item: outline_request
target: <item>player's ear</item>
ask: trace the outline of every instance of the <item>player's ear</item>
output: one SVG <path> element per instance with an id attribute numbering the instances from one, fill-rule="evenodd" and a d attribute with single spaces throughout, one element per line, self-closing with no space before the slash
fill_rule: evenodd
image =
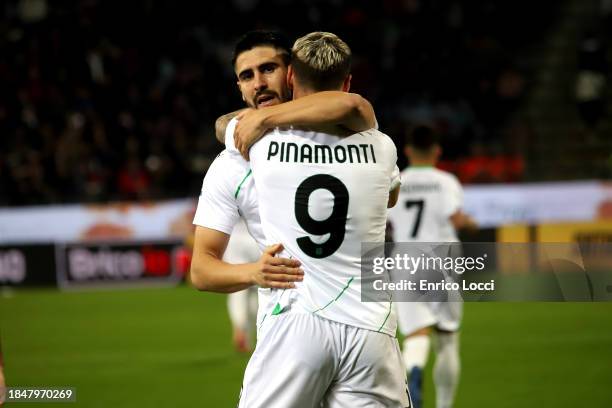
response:
<path id="1" fill-rule="evenodd" d="M 292 65 L 288 65 L 287 74 L 287 85 L 290 90 L 293 90 L 294 78 L 294 74 L 293 70 Z"/>
<path id="2" fill-rule="evenodd" d="M 345 92 L 349 92 L 351 83 L 352 75 L 349 74 L 345 79 L 342 87 L 342 91 Z"/>

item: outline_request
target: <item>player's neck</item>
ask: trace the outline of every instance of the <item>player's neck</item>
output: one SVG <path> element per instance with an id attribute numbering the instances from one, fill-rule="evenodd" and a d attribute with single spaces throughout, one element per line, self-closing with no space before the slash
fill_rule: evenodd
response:
<path id="1" fill-rule="evenodd" d="M 294 86 L 293 91 L 293 99 L 298 99 L 315 93 L 316 91 L 309 89 L 297 86 Z"/>
<path id="2" fill-rule="evenodd" d="M 410 162 L 410 167 L 414 168 L 418 168 L 418 167 L 422 168 L 433 167 L 435 166 L 435 160 L 421 159 L 417 159 L 413 158 Z"/>

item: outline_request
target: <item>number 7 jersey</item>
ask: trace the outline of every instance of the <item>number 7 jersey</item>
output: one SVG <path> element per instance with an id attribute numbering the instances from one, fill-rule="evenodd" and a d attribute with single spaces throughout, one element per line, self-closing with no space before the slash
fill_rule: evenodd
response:
<path id="1" fill-rule="evenodd" d="M 454 175 L 432 167 L 416 167 L 407 167 L 401 174 L 401 188 L 397 205 L 389 211 L 389 218 L 393 227 L 393 242 L 457 242 L 458 238 L 450 217 L 461 208 L 463 200 L 463 194 L 461 185 Z"/>
<path id="2" fill-rule="evenodd" d="M 390 302 L 361 302 L 361 242 L 384 242 L 389 191 L 399 184 L 396 147 L 389 137 L 374 129 L 352 135 L 345 138 L 314 132 L 274 129 L 251 148 L 250 157 L 258 200 L 261 222 L 268 244 L 284 243 L 286 255 L 300 260 L 305 273 L 304 281 L 296 284 L 296 289 L 276 292 L 271 314 L 290 312 L 310 312 L 327 319 L 353 326 L 386 333 L 395 337 L 396 321 Z"/>

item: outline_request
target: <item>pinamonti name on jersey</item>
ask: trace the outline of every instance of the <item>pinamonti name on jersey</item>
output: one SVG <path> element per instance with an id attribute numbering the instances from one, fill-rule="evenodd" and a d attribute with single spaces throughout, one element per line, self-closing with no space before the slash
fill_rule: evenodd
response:
<path id="1" fill-rule="evenodd" d="M 317 164 L 350 163 L 348 164 L 376 163 L 376 158 L 373 144 L 352 144 L 332 146 L 326 145 L 316 145 L 302 144 L 300 147 L 297 143 L 287 142 L 278 142 L 274 141 L 269 144 L 267 156 L 267 160 L 270 161 Z"/>

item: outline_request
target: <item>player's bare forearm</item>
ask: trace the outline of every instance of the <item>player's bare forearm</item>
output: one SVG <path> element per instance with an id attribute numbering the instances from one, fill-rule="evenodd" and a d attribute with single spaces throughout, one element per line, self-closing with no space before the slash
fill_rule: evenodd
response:
<path id="1" fill-rule="evenodd" d="M 450 217 L 451 222 L 456 230 L 460 230 L 461 229 L 469 231 L 474 231 L 478 229 L 478 225 L 476 221 L 472 217 L 460 210 L 459 210 Z"/>
<path id="2" fill-rule="evenodd" d="M 478 230 L 479 226 L 475 219 L 468 215 L 465 216 L 467 217 L 464 228 L 465 229 L 469 231 L 474 231 Z"/>
<path id="3" fill-rule="evenodd" d="M 375 115 L 372 105 L 364 98 L 357 94 L 338 91 L 326 91 L 313 94 L 281 104 L 261 109 L 264 114 L 262 124 L 266 128 L 280 127 L 292 125 L 306 127 L 315 127 L 319 125 L 328 126 L 341 126 L 353 132 L 364 131 L 374 127 L 376 123 Z"/>
<path id="4" fill-rule="evenodd" d="M 239 119 L 234 135 L 235 146 L 247 160 L 250 147 L 262 137 L 268 129 L 276 127 L 294 126 L 308 128 L 320 132 L 333 134 L 342 137 L 358 132 L 367 130 L 376 126 L 375 114 L 371 104 L 365 99 L 359 95 L 340 91 L 326 91 L 313 94 L 285 103 L 258 109 L 248 109 L 238 115 Z"/>
<path id="5" fill-rule="evenodd" d="M 253 285 L 253 283 L 249 277 L 249 271 L 240 265 L 233 265 L 222 261 L 222 257 L 229 241 L 229 235 L 216 230 L 211 229 L 198 226 L 195 233 L 193 254 L 190 273 L 192 283 L 198 290 L 229 293 L 245 289 Z"/>
<path id="6" fill-rule="evenodd" d="M 393 208 L 397 203 L 399 196 L 400 191 L 400 187 L 399 185 L 389 192 L 389 196 L 387 206 L 387 208 Z"/>
<path id="7" fill-rule="evenodd" d="M 215 134 L 216 138 L 220 143 L 225 144 L 225 133 L 229 122 L 241 112 L 245 109 L 241 109 L 221 116 L 216 120 L 215 125 Z"/>
<path id="8" fill-rule="evenodd" d="M 253 283 L 250 279 L 248 269 L 252 265 L 246 264 L 234 265 L 222 261 L 215 255 L 208 253 L 194 252 L 191 268 L 191 279 L 192 283 L 198 290 L 223 293 L 231 293 L 243 290 L 253 285 Z"/>
<path id="9" fill-rule="evenodd" d="M 229 264 L 219 259 L 216 254 L 203 253 L 192 259 L 191 275 L 192 283 L 198 290 L 223 293 L 231 293 L 243 290 L 254 285 L 266 288 L 290 289 L 295 287 L 294 282 L 303 280 L 303 272 L 299 267 L 300 263 L 294 260 L 274 257 L 265 253 L 258 262 L 245 264 Z"/>
<path id="10" fill-rule="evenodd" d="M 303 272 L 299 267 L 300 261 L 274 256 L 283 249 L 282 245 L 278 244 L 266 248 L 257 262 L 244 264 L 231 264 L 223 261 L 222 257 L 229 241 L 229 235 L 211 229 L 197 226 L 196 231 L 194 249 L 190 273 L 192 282 L 198 290 L 225 293 L 231 293 L 242 290 L 254 285 L 262 287 L 281 288 L 292 288 L 296 286 L 292 283 L 303 279 Z"/>

